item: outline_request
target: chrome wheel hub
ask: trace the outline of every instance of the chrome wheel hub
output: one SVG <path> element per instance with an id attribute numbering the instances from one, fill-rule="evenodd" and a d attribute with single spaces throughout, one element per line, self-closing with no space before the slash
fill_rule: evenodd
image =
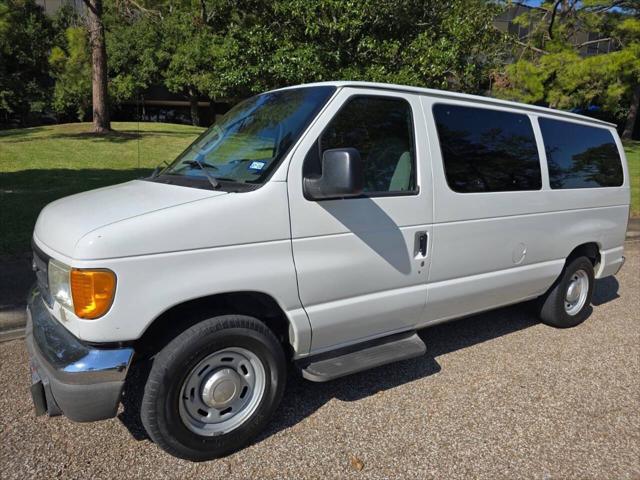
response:
<path id="1" fill-rule="evenodd" d="M 180 416 L 185 426 L 195 433 L 206 436 L 220 435 L 235 429 L 247 420 L 256 410 L 264 394 L 266 385 L 266 377 L 264 365 L 254 353 L 244 348 L 235 347 L 224 349 L 208 355 L 196 365 L 186 377 L 182 386 L 179 407 Z"/>
<path id="2" fill-rule="evenodd" d="M 213 372 L 205 381 L 202 391 L 202 398 L 205 404 L 216 409 L 224 408 L 233 403 L 233 400 L 237 398 L 242 390 L 243 384 L 241 377 L 233 370 L 229 368 L 226 368 Z"/>
<path id="3" fill-rule="evenodd" d="M 589 278 L 587 274 L 584 270 L 577 270 L 572 276 L 566 291 L 564 303 L 566 313 L 570 315 L 574 315 L 581 311 L 586 302 L 589 288 Z"/>

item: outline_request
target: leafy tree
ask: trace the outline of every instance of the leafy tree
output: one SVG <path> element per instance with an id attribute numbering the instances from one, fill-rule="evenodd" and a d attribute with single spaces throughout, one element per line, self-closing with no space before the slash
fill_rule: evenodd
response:
<path id="1" fill-rule="evenodd" d="M 174 2 L 154 1 L 150 0 L 145 2 L 123 2 L 114 4 L 108 21 L 109 31 L 108 43 L 111 90 L 117 101 L 132 98 L 136 92 L 162 82 L 170 91 L 184 95 L 191 103 L 192 122 L 198 125 L 198 101 L 200 97 L 227 98 L 238 96 L 232 88 L 234 81 L 236 64 L 227 60 L 239 51 L 238 44 L 229 32 L 243 23 L 244 9 L 249 10 L 248 2 L 235 2 L 231 0 L 212 0 L 197 2 L 182 1 Z"/>
<path id="2" fill-rule="evenodd" d="M 53 47 L 49 58 L 52 74 L 55 79 L 55 85 L 52 104 L 54 110 L 59 114 L 76 116 L 81 122 L 91 109 L 91 60 L 86 31 L 83 27 L 71 26 L 65 29 L 64 44 Z"/>
<path id="3" fill-rule="evenodd" d="M 55 85 L 52 106 L 57 113 L 68 115 L 73 113 L 78 119 L 83 119 L 91 108 L 94 133 L 104 133 L 110 130 L 109 102 L 107 89 L 108 81 L 107 62 L 103 16 L 103 0 L 83 0 L 84 10 L 79 13 L 69 6 L 64 6 L 57 12 L 54 22 L 56 27 L 55 44 L 49 57 L 51 68 L 51 74 L 55 80 Z"/>
<path id="4" fill-rule="evenodd" d="M 153 85 L 162 83 L 161 72 L 163 63 L 162 42 L 162 32 L 153 18 L 145 16 L 137 16 L 133 18 L 128 18 L 115 9 L 110 8 L 105 20 L 108 29 L 107 44 L 109 75 L 109 93 L 112 100 L 117 103 L 133 99 L 142 91 Z"/>
<path id="5" fill-rule="evenodd" d="M 506 68 L 502 77 L 498 78 L 494 91 L 500 97 L 531 103 L 547 104 L 554 108 L 569 109 L 586 109 L 593 105 L 599 106 L 610 116 L 625 124 L 623 138 L 630 138 L 636 122 L 640 99 L 640 5 L 634 1 L 596 0 L 587 0 L 580 2 L 556 0 L 543 3 L 540 9 L 535 9 L 517 19 L 522 23 L 532 27 L 526 42 L 517 41 L 520 59 Z M 600 32 L 604 41 L 614 41 L 620 48 L 609 53 L 584 57 L 580 55 L 580 50 L 598 41 L 592 40 L 577 44 L 575 37 L 578 30 Z"/>
<path id="6" fill-rule="evenodd" d="M 342 0 L 218 0 L 186 1 L 148 0 L 134 4 L 124 2 L 119 14 L 127 19 L 127 27 L 110 26 L 109 41 L 110 68 L 113 75 L 112 92 L 119 98 L 160 78 L 170 91 L 185 95 L 191 101 L 193 122 L 197 123 L 197 99 L 203 96 L 213 99 L 245 97 L 264 90 L 293 84 L 327 80 L 364 80 L 401 83 L 474 92 L 483 91 L 488 85 L 488 72 L 502 61 L 506 53 L 502 35 L 493 28 L 491 23 L 500 6 L 481 0 L 363 0 L 346 2 Z"/>
<path id="7" fill-rule="evenodd" d="M 163 37 L 165 49 L 162 53 L 167 67 L 163 70 L 164 83 L 170 91 L 186 95 L 190 102 L 192 123 L 199 125 L 198 104 L 199 97 L 206 94 L 207 90 L 215 90 L 215 75 L 220 75 L 216 62 L 223 40 L 202 18 L 200 12 L 186 11 L 170 15 L 162 24 Z"/>
<path id="8" fill-rule="evenodd" d="M 33 0 L 0 0 L 0 123 L 7 123 L 13 118 L 18 119 L 23 124 L 27 122 L 30 114 L 43 111 L 47 103 L 48 95 L 51 89 L 51 83 L 48 74 L 48 57 L 53 32 L 51 22 Z"/>
<path id="9" fill-rule="evenodd" d="M 245 86 L 253 92 L 264 87 L 322 80 L 364 80 L 399 83 L 476 92 L 484 89 L 488 71 L 499 63 L 504 51 L 501 34 L 494 29 L 491 23 L 499 8 L 496 4 L 479 0 L 454 0 L 447 2 L 432 0 L 363 0 L 351 2 L 340 0 L 322 0 L 311 2 L 304 0 L 274 0 L 260 5 L 257 22 L 237 32 L 241 47 L 239 61 L 254 68 L 251 77 L 254 83 Z"/>

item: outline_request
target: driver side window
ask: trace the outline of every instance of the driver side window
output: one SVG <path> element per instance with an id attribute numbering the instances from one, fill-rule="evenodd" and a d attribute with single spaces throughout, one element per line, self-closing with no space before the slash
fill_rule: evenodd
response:
<path id="1" fill-rule="evenodd" d="M 325 150 L 340 148 L 357 148 L 363 161 L 365 181 L 364 193 L 370 195 L 412 193 L 416 191 L 415 154 L 411 108 L 407 101 L 399 98 L 371 96 L 356 96 L 346 102 L 341 109 L 331 121 L 305 159 L 304 176 L 321 174 L 321 159 Z"/>

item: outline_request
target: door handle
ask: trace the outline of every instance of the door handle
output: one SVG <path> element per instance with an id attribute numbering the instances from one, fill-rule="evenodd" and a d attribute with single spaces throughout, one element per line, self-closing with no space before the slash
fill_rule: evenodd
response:
<path id="1" fill-rule="evenodd" d="M 428 236 L 427 232 L 419 232 L 418 238 L 419 246 L 418 244 L 418 249 L 420 253 L 425 258 L 427 254 Z"/>

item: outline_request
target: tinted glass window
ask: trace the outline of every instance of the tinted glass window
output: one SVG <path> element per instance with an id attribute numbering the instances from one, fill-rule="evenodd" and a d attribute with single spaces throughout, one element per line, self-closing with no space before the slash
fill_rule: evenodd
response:
<path id="1" fill-rule="evenodd" d="M 545 146 L 548 164 L 551 188 L 560 189 L 603 187 L 621 186 L 623 182 L 623 174 L 620 156 L 611 132 L 602 128 L 593 127 L 540 117 L 539 122 Z"/>
<path id="2" fill-rule="evenodd" d="M 541 188 L 541 176 L 539 160 L 535 139 L 530 120 L 526 115 L 472 107 L 437 104 L 433 108 L 443 159 L 446 178 L 451 189 L 460 193 L 536 190 Z"/>
<path id="3" fill-rule="evenodd" d="M 411 108 L 405 100 L 400 99 L 362 96 L 353 98 L 347 102 L 331 121 L 320 138 L 317 146 L 312 149 L 305 162 L 305 175 L 321 174 L 321 160 L 324 150 L 340 148 L 357 148 L 364 163 L 365 185 L 364 192 L 369 193 L 383 193 L 415 191 L 415 159 Z"/>

